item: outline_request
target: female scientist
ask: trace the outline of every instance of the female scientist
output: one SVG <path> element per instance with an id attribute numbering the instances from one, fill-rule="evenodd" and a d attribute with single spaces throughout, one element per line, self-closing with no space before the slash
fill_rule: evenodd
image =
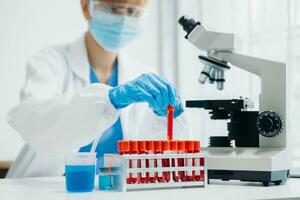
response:
<path id="1" fill-rule="evenodd" d="M 128 139 L 166 139 L 166 109 L 169 104 L 175 106 L 175 138 L 187 138 L 186 124 L 182 115 L 183 110 L 182 105 L 174 87 L 165 79 L 158 75 L 138 61 L 121 52 L 121 48 L 140 35 L 142 19 L 145 15 L 147 0 L 81 0 L 82 11 L 89 24 L 89 29 L 82 37 L 73 43 L 48 48 L 40 52 L 28 62 L 26 70 L 26 80 L 21 92 L 21 102 L 8 113 L 7 119 L 9 123 L 22 137 L 26 143 L 10 170 L 7 176 L 12 177 L 45 176 L 55 176 L 63 174 L 64 162 L 63 158 L 65 154 L 74 151 L 89 151 L 93 140 L 99 134 L 103 134 L 97 147 L 97 156 L 100 163 L 104 153 L 117 153 L 117 140 Z"/>

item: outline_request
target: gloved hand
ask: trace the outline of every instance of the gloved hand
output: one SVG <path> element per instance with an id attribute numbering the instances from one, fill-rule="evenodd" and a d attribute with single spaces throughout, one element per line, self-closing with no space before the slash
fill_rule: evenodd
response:
<path id="1" fill-rule="evenodd" d="M 159 116 L 167 116 L 167 107 L 170 105 L 175 107 L 174 116 L 176 118 L 183 112 L 183 108 L 181 103 L 180 98 L 177 94 L 175 88 L 165 79 L 153 73 L 146 73 L 148 74 L 143 74 L 134 80 L 121 85 L 114 88 L 109 91 L 109 97 L 113 105 L 118 109 L 124 108 L 132 103 L 147 102 L 152 110 Z"/>

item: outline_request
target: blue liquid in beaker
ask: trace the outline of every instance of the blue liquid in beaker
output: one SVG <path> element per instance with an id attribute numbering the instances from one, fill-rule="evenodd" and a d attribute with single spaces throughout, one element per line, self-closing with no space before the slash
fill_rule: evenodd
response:
<path id="1" fill-rule="evenodd" d="M 68 192 L 90 192 L 94 190 L 95 170 L 95 165 L 78 166 L 74 166 L 67 165 L 65 168 L 66 184 L 66 188 Z"/>

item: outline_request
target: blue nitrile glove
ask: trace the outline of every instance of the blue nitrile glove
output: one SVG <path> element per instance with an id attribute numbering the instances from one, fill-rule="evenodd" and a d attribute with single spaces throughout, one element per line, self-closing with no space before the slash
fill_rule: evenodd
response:
<path id="1" fill-rule="evenodd" d="M 183 112 L 183 108 L 181 103 L 180 98 L 177 94 L 175 88 L 164 78 L 157 75 L 153 73 L 146 73 L 148 74 L 143 74 L 134 80 L 121 85 L 114 88 L 109 91 L 109 97 L 113 105 L 118 109 L 124 108 L 132 103 L 147 102 L 154 113 L 160 116 L 167 116 L 167 107 L 170 105 L 175 107 L 174 116 L 175 118 Z"/>

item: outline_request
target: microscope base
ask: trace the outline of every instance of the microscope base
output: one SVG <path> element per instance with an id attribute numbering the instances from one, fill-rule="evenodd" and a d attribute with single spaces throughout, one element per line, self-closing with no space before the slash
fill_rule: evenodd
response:
<path id="1" fill-rule="evenodd" d="M 276 184 L 274 185 L 279 185 L 286 182 L 289 177 L 289 170 L 273 171 L 268 171 L 270 172 L 264 171 L 246 171 L 226 170 L 208 170 L 208 184 L 210 179 L 218 179 L 224 181 L 237 180 L 249 182 L 262 182 L 264 186 L 268 186 L 272 183 Z"/>
<path id="2" fill-rule="evenodd" d="M 262 182 L 264 186 L 269 186 L 271 182 L 277 185 L 286 182 L 289 177 L 289 171 L 290 167 L 289 160 L 289 154 L 287 149 L 271 148 L 243 148 L 237 147 L 233 148 L 213 147 L 206 148 L 201 151 L 206 153 L 207 159 L 208 181 L 213 179 L 217 179 L 225 181 L 233 180 L 237 180 L 251 182 Z"/>

